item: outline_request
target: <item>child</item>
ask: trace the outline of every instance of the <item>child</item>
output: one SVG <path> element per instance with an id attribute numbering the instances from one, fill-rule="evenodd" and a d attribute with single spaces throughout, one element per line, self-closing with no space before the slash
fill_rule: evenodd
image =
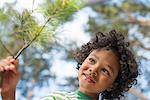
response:
<path id="1" fill-rule="evenodd" d="M 96 34 L 97 35 L 86 44 L 84 44 L 81 48 L 76 50 L 75 53 L 75 58 L 78 63 L 78 65 L 77 70 L 78 68 L 79 89 L 76 91 L 71 93 L 61 92 L 57 92 L 51 93 L 42 99 L 43 100 L 97 100 L 101 98 L 102 100 L 106 99 L 107 100 L 122 99 L 120 98 L 124 97 L 124 93 L 128 91 L 137 81 L 136 79 L 139 74 L 138 67 L 137 63 L 133 54 L 129 48 L 128 49 L 129 43 L 125 41 L 123 34 L 117 33 L 114 29 L 107 34 L 104 34 L 100 32 Z M 15 66 L 17 65 L 17 61 L 12 58 L 6 58 L 8 59 L 1 60 L 0 63 L 0 72 L 4 73 L 3 77 L 2 92 L 2 96 L 3 100 L 10 100 L 9 97 L 12 100 L 16 99 L 15 98 L 15 88 L 18 81 L 19 73 L 16 68 Z M 12 84 L 7 83 L 9 80 Z M 10 74 L 12 71 L 12 76 Z M 12 78 L 8 78 L 8 77 L 12 77 Z"/>

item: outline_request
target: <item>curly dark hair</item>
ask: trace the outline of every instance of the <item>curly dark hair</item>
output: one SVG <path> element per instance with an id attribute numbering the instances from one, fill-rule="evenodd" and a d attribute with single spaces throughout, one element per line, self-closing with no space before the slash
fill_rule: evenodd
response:
<path id="1" fill-rule="evenodd" d="M 110 92 L 106 90 L 101 93 L 102 100 L 104 99 L 113 100 L 115 99 L 120 100 L 123 96 L 124 98 L 124 93 L 128 91 L 132 86 L 133 85 L 137 84 L 137 79 L 136 79 L 139 74 L 138 68 L 138 64 L 136 61 L 135 57 L 133 53 L 129 47 L 129 42 L 125 40 L 124 36 L 120 33 L 115 30 L 111 30 L 109 33 L 105 34 L 101 32 L 98 32 L 94 38 L 92 39 L 87 43 L 83 45 L 82 46 L 81 48 L 76 50 L 74 56 L 74 57 L 78 64 L 77 63 L 77 68 L 78 70 L 84 61 L 88 56 L 91 52 L 92 51 L 96 49 L 106 48 L 110 49 L 117 55 L 119 59 L 120 69 L 117 77 L 114 83 L 114 85 Z"/>

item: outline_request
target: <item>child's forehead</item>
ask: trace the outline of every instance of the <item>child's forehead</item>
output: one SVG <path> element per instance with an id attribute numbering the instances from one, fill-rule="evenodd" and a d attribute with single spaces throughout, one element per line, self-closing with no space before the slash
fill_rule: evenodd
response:
<path id="1" fill-rule="evenodd" d="M 100 48 L 92 50 L 93 51 L 89 54 L 91 55 L 95 54 L 96 55 L 102 52 L 107 51 L 109 51 L 104 53 L 106 54 L 107 53 L 111 54 L 110 53 L 114 55 L 117 60 L 119 60 L 118 54 L 113 50 L 114 49 L 103 47 L 105 48 Z"/>

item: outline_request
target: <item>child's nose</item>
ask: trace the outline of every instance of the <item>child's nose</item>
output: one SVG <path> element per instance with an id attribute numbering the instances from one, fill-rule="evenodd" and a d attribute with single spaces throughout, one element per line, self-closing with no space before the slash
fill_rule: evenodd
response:
<path id="1" fill-rule="evenodd" d="M 96 77 L 97 76 L 97 72 L 91 69 L 89 69 L 89 75 Z"/>

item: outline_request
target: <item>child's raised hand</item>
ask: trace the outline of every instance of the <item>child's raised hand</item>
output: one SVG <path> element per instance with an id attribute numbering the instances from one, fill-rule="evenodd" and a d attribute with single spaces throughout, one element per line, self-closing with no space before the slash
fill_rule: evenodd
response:
<path id="1" fill-rule="evenodd" d="M 0 89 L 1 87 L 1 92 L 3 93 L 7 93 L 7 92 L 15 90 L 17 83 L 19 79 L 20 75 L 19 70 L 18 72 L 16 65 L 17 67 L 18 61 L 19 60 L 15 60 L 13 57 L 9 56 L 11 57 L 8 57 L 5 59 L 0 60 L 0 72 L 2 79 L 0 85 L 1 83 L 1 85 Z"/>

